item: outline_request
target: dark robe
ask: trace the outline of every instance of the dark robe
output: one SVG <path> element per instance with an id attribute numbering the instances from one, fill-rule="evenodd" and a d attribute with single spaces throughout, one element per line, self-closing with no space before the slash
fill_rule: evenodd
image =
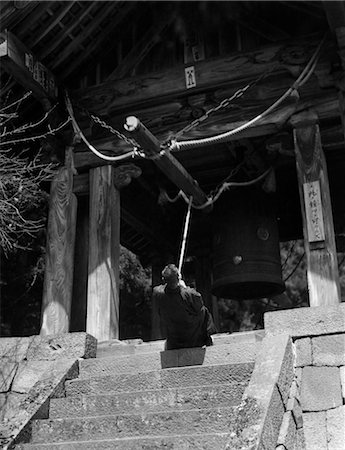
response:
<path id="1" fill-rule="evenodd" d="M 160 317 L 161 323 L 166 330 L 167 340 L 166 349 L 171 349 L 193 347 L 201 347 L 205 345 L 212 345 L 210 335 L 216 333 L 216 330 L 211 316 L 208 310 L 204 305 L 201 295 L 195 290 L 189 287 L 178 286 L 175 290 L 170 289 L 165 285 L 160 285 L 154 288 L 153 293 Z"/>

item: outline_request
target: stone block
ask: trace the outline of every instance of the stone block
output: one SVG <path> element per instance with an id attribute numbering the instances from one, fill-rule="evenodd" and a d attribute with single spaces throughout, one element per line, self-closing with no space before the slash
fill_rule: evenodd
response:
<path id="1" fill-rule="evenodd" d="M 210 433 L 208 434 L 197 434 L 169 436 L 159 436 L 145 437 L 130 439 L 123 438 L 117 439 L 110 439 L 93 441 L 69 442 L 54 444 L 35 444 L 31 445 L 27 444 L 16 446 L 16 450 L 50 450 L 145 450 L 189 450 L 194 449 L 213 450 L 224 449 L 230 435 L 226 433 Z M 232 450 L 235 447 L 228 447 Z"/>
<path id="2" fill-rule="evenodd" d="M 327 336 L 322 336 L 312 338 L 312 343 L 313 365 L 320 366 L 338 366 L 345 365 L 345 333 L 343 334 L 335 334 Z"/>
<path id="3" fill-rule="evenodd" d="M 150 390 L 138 392 L 126 392 L 121 394 L 73 396 L 67 396 L 66 398 L 52 399 L 50 402 L 50 418 L 61 418 L 72 417 L 93 416 L 117 414 L 127 414 L 155 412 L 165 412 L 179 410 L 211 408 L 235 406 L 240 403 L 245 388 L 245 384 L 238 383 L 227 385 L 214 385 L 185 388 L 175 388 L 155 390 Z"/>
<path id="4" fill-rule="evenodd" d="M 299 390 L 300 391 L 302 379 L 302 374 L 303 368 L 295 368 L 295 373 L 294 380 L 296 383 Z"/>
<path id="5" fill-rule="evenodd" d="M 287 310 L 268 312 L 264 314 L 264 320 L 266 336 L 274 336 L 282 333 L 282 329 L 287 334 L 294 338 L 300 337 L 315 336 L 336 333 L 345 333 L 345 303 L 340 303 L 339 305 L 331 306 L 296 308 Z"/>
<path id="6" fill-rule="evenodd" d="M 296 398 L 300 403 L 300 391 L 298 385 L 296 381 L 296 379 L 294 379 L 291 385 L 291 386 L 289 394 L 289 398 Z"/>
<path id="7" fill-rule="evenodd" d="M 92 336 L 83 332 L 79 332 L 75 333 L 68 333 L 57 335 L 39 336 L 35 336 L 28 348 L 27 359 L 42 360 L 74 359 L 79 358 L 93 358 L 96 356 L 97 346 L 97 340 Z"/>
<path id="8" fill-rule="evenodd" d="M 289 398 L 286 409 L 291 412 L 295 421 L 296 426 L 297 430 L 303 427 L 303 422 L 302 409 L 300 404 L 296 398 Z"/>
<path id="9" fill-rule="evenodd" d="M 34 337 L 4 337 L 0 338 L 0 359 L 5 358 L 10 361 L 18 362 L 26 358 L 27 354 L 28 348 Z"/>
<path id="10" fill-rule="evenodd" d="M 12 383 L 18 368 L 18 363 L 14 362 L 12 362 L 6 358 L 2 358 L 1 360 L 0 375 L 0 392 L 7 393 L 11 388 Z"/>
<path id="11" fill-rule="evenodd" d="M 291 384 L 294 376 L 293 367 L 293 358 L 292 343 L 289 335 L 280 335 L 272 337 L 265 337 L 262 342 L 259 352 L 257 356 L 254 370 L 248 386 L 245 391 L 244 397 L 257 402 L 260 411 L 256 415 L 256 422 L 251 431 L 255 442 L 254 448 L 274 448 L 277 440 L 284 412 L 284 404 L 288 399 Z"/>
<path id="12" fill-rule="evenodd" d="M 343 367 L 340 367 L 340 377 L 341 381 L 342 393 L 343 399 L 345 399 L 345 366 L 341 366 Z"/>
<path id="13" fill-rule="evenodd" d="M 306 450 L 306 444 L 305 440 L 304 429 L 302 428 L 296 430 L 296 439 L 294 447 L 294 450 Z"/>
<path id="14" fill-rule="evenodd" d="M 343 405 L 337 408 L 326 411 L 326 422 L 327 434 L 328 450 L 336 450 L 345 449 L 345 406 Z"/>
<path id="15" fill-rule="evenodd" d="M 14 378 L 12 386 L 12 391 L 19 393 L 25 393 L 29 391 L 40 378 L 45 371 L 52 365 L 52 361 L 23 361 L 18 364 L 18 369 Z"/>
<path id="16" fill-rule="evenodd" d="M 88 395 L 109 394 L 121 392 L 136 391 L 152 389 L 163 389 L 206 385 L 215 384 L 231 384 L 249 381 L 253 368 L 253 364 L 240 364 L 236 365 L 222 365 L 191 367 L 163 370 L 130 374 L 120 374 L 116 376 L 106 376 L 95 378 L 74 380 L 65 384 L 67 395 L 90 394 Z"/>
<path id="17" fill-rule="evenodd" d="M 194 365 L 198 365 L 228 364 L 234 364 L 254 362 L 261 344 L 256 342 L 247 341 L 237 342 L 235 340 L 222 344 L 220 339 L 218 344 L 211 347 L 192 349 L 183 349 L 177 350 L 178 356 L 178 366 L 181 367 Z"/>
<path id="18" fill-rule="evenodd" d="M 248 387 L 246 390 L 248 397 L 256 398 L 260 404 L 266 405 L 269 399 L 275 384 L 277 385 L 283 399 L 284 405 L 287 402 L 292 381 L 294 376 L 292 342 L 288 335 L 281 335 L 263 339 L 259 352 L 256 359 L 255 368 Z"/>
<path id="19" fill-rule="evenodd" d="M 211 433 L 228 433 L 230 427 L 234 426 L 236 422 L 236 411 L 232 408 L 207 409 L 158 413 L 116 415 L 67 419 L 41 420 L 33 421 L 31 443 L 61 442 L 73 440 L 84 441 L 101 439 L 130 438 L 145 436 L 173 436 L 186 434 Z"/>
<path id="20" fill-rule="evenodd" d="M 302 367 L 310 365 L 312 365 L 311 339 L 309 337 L 305 338 L 296 339 L 295 343 L 296 358 L 295 367 Z"/>
<path id="21" fill-rule="evenodd" d="M 301 392 L 301 405 L 303 411 L 321 411 L 340 406 L 342 403 L 342 399 L 340 379 L 340 370 L 336 367 L 318 367 L 308 366 L 303 368 Z"/>
<path id="22" fill-rule="evenodd" d="M 320 412 L 312 412 L 303 414 L 304 424 L 303 428 L 304 432 L 306 446 L 306 450 L 328 450 L 327 443 L 326 418 L 326 411 Z"/>
<path id="23" fill-rule="evenodd" d="M 16 415 L 18 411 L 18 407 L 23 398 L 25 394 L 20 394 L 12 392 L 9 392 L 5 394 L 0 394 L 0 422 L 2 421 L 6 422 L 12 419 Z"/>
<path id="24" fill-rule="evenodd" d="M 293 450 L 296 437 L 296 425 L 291 411 L 287 411 L 283 416 L 283 418 L 278 437 L 277 441 L 277 445 L 283 445 L 286 450 Z"/>
<path id="25" fill-rule="evenodd" d="M 0 426 L 0 442 L 4 442 L 11 447 L 16 439 L 20 439 L 21 433 L 25 435 L 25 429 L 30 421 L 46 403 L 49 398 L 53 396 L 58 392 L 64 390 L 64 386 L 65 380 L 78 375 L 78 362 L 74 359 L 71 360 L 61 359 L 56 361 L 52 361 L 48 369 L 42 374 L 40 378 L 30 390 L 30 391 L 22 396 L 18 405 L 12 409 L 8 420 Z"/>

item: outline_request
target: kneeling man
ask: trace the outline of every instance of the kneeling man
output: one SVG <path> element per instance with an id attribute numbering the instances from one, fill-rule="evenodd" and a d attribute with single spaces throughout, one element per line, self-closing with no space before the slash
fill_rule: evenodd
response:
<path id="1" fill-rule="evenodd" d="M 162 279 L 164 284 L 158 286 L 154 288 L 153 293 L 157 305 L 161 323 L 166 330 L 167 335 L 166 350 L 191 347 L 199 347 L 212 345 L 212 340 L 210 335 L 217 332 L 210 313 L 203 303 L 201 295 L 195 290 L 186 286 L 182 280 L 177 267 L 173 264 L 168 264 L 162 272 Z"/>

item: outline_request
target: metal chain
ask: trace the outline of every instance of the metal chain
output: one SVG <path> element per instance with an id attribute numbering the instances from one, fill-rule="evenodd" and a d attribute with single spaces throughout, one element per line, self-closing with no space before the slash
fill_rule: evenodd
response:
<path id="1" fill-rule="evenodd" d="M 90 114 L 91 119 L 96 123 L 100 125 L 101 127 L 106 129 L 123 141 L 137 149 L 139 149 L 140 145 L 133 139 L 129 138 L 117 130 L 113 128 L 113 127 L 97 116 Z"/>
<path id="2" fill-rule="evenodd" d="M 198 126 L 203 122 L 209 118 L 209 116 L 220 110 L 225 108 L 229 106 L 232 101 L 239 98 L 243 96 L 246 91 L 257 84 L 263 79 L 276 69 L 279 64 L 278 62 L 271 68 L 255 80 L 244 87 L 236 91 L 232 96 L 221 101 L 217 106 L 206 111 L 204 115 L 199 118 L 194 120 L 186 126 L 167 139 L 164 143 L 164 145 L 168 145 L 170 141 L 176 140 L 184 134 L 190 131 Z"/>
<path id="3" fill-rule="evenodd" d="M 213 199 L 215 196 L 217 194 L 224 183 L 227 182 L 237 174 L 241 168 L 245 163 L 245 160 L 242 160 L 237 166 L 233 168 L 227 177 L 220 183 L 216 186 L 216 188 L 209 192 L 208 196 L 206 196 L 210 199 Z"/>

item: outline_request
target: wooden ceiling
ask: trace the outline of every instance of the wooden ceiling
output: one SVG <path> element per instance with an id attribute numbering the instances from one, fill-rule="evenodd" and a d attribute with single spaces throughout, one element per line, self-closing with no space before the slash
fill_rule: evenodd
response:
<path id="1" fill-rule="evenodd" d="M 125 146 L 107 131 L 92 123 L 85 109 L 96 114 L 114 127 L 121 129 L 125 115 L 137 114 L 160 139 L 164 139 L 257 77 L 272 64 L 272 73 L 232 106 L 213 116 L 198 128 L 184 135 L 183 139 L 211 135 L 229 129 L 253 117 L 272 103 L 289 87 L 305 65 L 313 50 L 324 34 L 328 32 L 327 44 L 314 74 L 299 92 L 300 100 L 284 103 L 284 108 L 267 122 L 226 144 L 181 152 L 176 156 L 207 193 L 215 188 L 248 153 L 252 152 L 237 174 L 237 179 L 246 180 L 256 175 L 260 158 L 267 165 L 274 156 L 277 169 L 278 211 L 282 240 L 296 237 L 301 231 L 298 196 L 291 130 L 287 120 L 293 112 L 313 106 L 318 111 L 324 146 L 330 165 L 331 188 L 333 192 L 344 189 L 342 176 L 344 139 L 338 95 L 341 66 L 337 45 L 323 3 L 318 1 L 230 2 L 204 1 L 181 2 L 123 1 L 0 1 L 0 31 L 9 30 L 26 45 L 45 66 L 52 71 L 62 86 L 71 90 L 78 118 L 86 135 L 102 151 L 119 154 L 125 150 Z M 143 175 L 123 191 L 123 215 L 122 242 L 135 252 L 148 258 L 156 251 L 176 253 L 185 209 L 184 202 L 162 206 L 158 201 L 160 190 L 165 187 L 172 196 L 178 191 L 150 161 L 138 160 Z M 79 174 L 75 181 L 75 190 L 81 194 L 87 191 L 86 170 L 100 163 L 83 146 L 79 146 L 75 160 Z M 205 85 L 190 91 L 180 89 L 179 82 L 184 83 L 184 66 L 193 63 L 205 76 Z M 16 80 L 1 70 L 0 98 L 23 91 Z M 200 213 L 195 213 L 194 248 L 198 247 L 198 230 L 209 230 L 209 221 Z M 345 225 L 341 201 L 335 195 L 336 226 L 340 231 Z M 169 82 L 163 86 L 162 79 Z M 40 112 L 36 104 L 34 111 Z"/>

